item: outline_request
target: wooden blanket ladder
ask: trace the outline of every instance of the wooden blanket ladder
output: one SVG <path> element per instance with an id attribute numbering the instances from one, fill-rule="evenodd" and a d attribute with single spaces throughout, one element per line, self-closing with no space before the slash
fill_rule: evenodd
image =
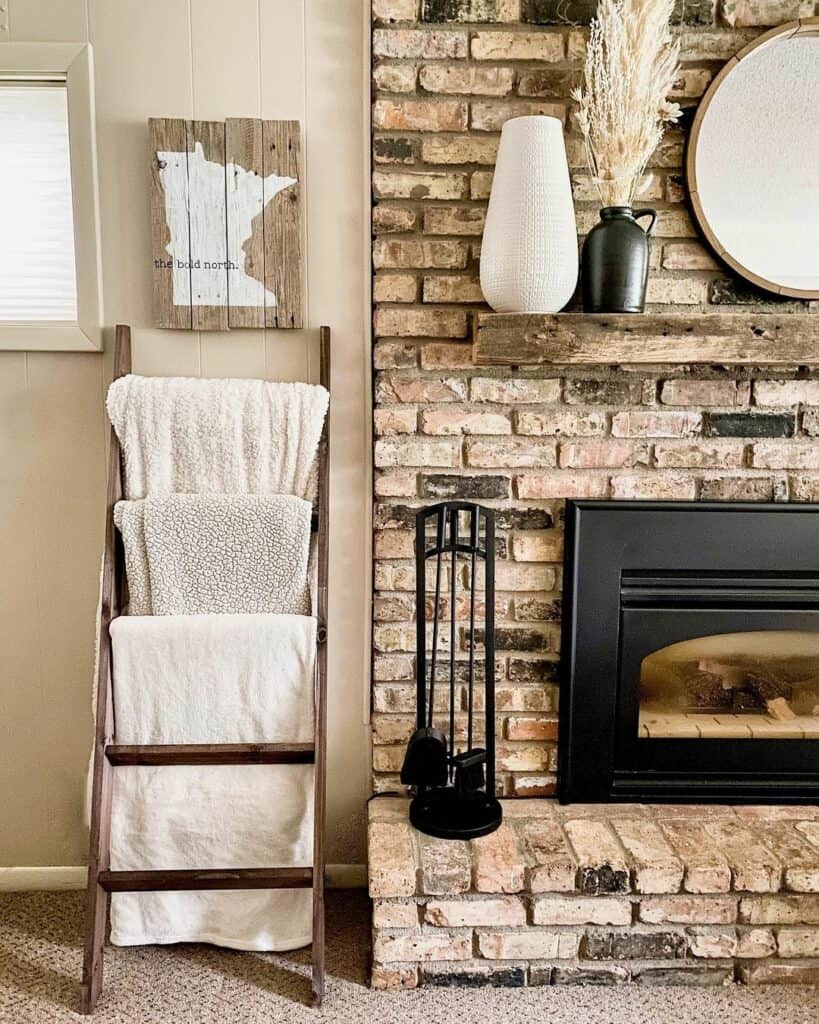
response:
<path id="1" fill-rule="evenodd" d="M 314 743 L 271 743 L 155 745 L 115 745 L 115 722 L 109 625 L 121 613 L 125 575 L 123 547 L 113 522 L 114 504 L 123 497 L 123 468 L 118 438 L 112 426 L 108 462 L 105 532 L 100 619 L 98 630 L 98 658 L 89 859 L 81 1013 L 92 1013 L 102 989 L 103 952 L 108 924 L 110 892 L 128 892 L 312 888 L 312 997 L 314 1005 L 321 1005 L 325 984 L 325 848 L 327 620 L 329 515 L 329 409 L 319 446 L 317 514 L 313 514 L 317 561 L 317 646 L 314 691 Z M 199 870 L 111 871 L 110 866 L 110 833 L 113 768 L 123 765 L 202 765 L 305 764 L 315 765 L 313 858 L 312 866 Z M 130 327 L 119 324 L 116 329 L 112 380 L 131 372 Z M 330 328 L 320 328 L 320 383 L 330 390 Z"/>

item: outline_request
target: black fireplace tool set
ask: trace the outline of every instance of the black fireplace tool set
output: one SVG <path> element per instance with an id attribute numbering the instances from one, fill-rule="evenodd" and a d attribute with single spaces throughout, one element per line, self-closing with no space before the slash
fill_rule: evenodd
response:
<path id="1" fill-rule="evenodd" d="M 401 782 L 416 791 L 410 807 L 410 820 L 415 827 L 426 834 L 445 839 L 472 839 L 491 833 L 501 824 L 502 810 L 495 794 L 494 685 L 494 586 L 495 524 L 493 511 L 470 502 L 451 501 L 424 508 L 416 515 L 416 606 L 417 618 L 416 701 L 417 727 L 409 741 L 401 773 Z M 475 745 L 475 710 L 482 705 L 484 717 L 484 745 Z M 427 590 L 428 564 L 434 563 L 434 600 L 430 605 Z M 439 645 L 446 645 L 443 633 L 448 624 L 448 656 L 439 657 Z M 483 606 L 483 628 L 476 628 L 476 613 Z M 465 729 L 456 713 L 466 703 Z M 482 565 L 483 573 L 482 601 L 477 600 Z M 455 659 L 458 651 L 466 653 L 466 660 Z M 441 718 L 449 728 L 440 728 Z"/>

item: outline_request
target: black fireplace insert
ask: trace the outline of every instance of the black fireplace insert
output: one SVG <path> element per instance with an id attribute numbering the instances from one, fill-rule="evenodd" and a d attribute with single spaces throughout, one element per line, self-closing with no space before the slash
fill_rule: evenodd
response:
<path id="1" fill-rule="evenodd" d="M 559 727 L 559 797 L 564 802 L 628 801 L 813 803 L 819 800 L 819 505 L 576 501 L 567 503 L 562 672 Z"/>

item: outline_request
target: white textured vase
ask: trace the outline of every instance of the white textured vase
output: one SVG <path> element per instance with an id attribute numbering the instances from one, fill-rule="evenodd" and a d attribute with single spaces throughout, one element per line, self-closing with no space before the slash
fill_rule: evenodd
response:
<path id="1" fill-rule="evenodd" d="M 498 312 L 556 312 L 563 308 L 573 294 L 578 279 L 578 244 L 573 201 L 561 120 L 548 116 L 526 116 L 509 120 L 503 126 L 487 214 L 480 260 L 480 283 L 487 302 Z"/>

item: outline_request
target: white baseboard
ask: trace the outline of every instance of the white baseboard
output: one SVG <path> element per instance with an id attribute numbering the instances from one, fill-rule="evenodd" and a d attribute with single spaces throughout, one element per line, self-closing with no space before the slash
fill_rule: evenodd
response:
<path id="1" fill-rule="evenodd" d="M 0 867 L 0 892 L 81 890 L 85 888 L 87 872 L 84 866 L 35 866 L 33 867 Z M 327 885 L 331 888 L 353 888 L 366 887 L 367 881 L 366 864 L 328 864 L 326 868 Z"/>

